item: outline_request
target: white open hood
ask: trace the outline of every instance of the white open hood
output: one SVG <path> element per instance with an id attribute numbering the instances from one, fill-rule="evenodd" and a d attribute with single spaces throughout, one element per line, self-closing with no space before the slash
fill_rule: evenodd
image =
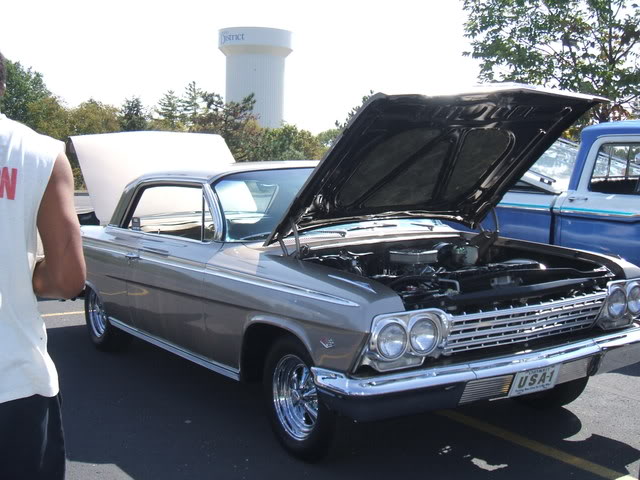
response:
<path id="1" fill-rule="evenodd" d="M 95 213 L 101 224 L 106 224 L 110 221 L 115 208 L 126 185 L 141 175 L 154 172 L 189 171 L 204 171 L 211 170 L 213 166 L 233 164 L 235 161 L 223 138 L 219 135 L 169 132 L 143 131 L 77 136 L 71 138 L 87 187 Z"/>

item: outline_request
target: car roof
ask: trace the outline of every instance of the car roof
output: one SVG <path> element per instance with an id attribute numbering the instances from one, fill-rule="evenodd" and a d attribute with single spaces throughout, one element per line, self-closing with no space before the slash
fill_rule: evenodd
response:
<path id="1" fill-rule="evenodd" d="M 640 120 L 625 120 L 627 121 L 606 122 L 586 127 L 582 132 L 582 136 L 594 136 L 596 137 L 604 135 L 613 135 L 618 134 L 622 135 L 627 134 L 636 134 L 640 133 Z"/>
<path id="2" fill-rule="evenodd" d="M 238 162 L 238 163 L 226 165 L 218 165 L 206 170 L 185 170 L 180 172 L 172 171 L 166 171 L 150 172 L 139 177 L 130 183 L 128 187 L 136 185 L 143 182 L 168 179 L 177 180 L 190 181 L 202 183 L 209 183 L 220 177 L 234 173 L 263 170 L 269 170 L 289 168 L 314 168 L 318 165 L 318 160 L 290 160 L 287 161 Z"/>

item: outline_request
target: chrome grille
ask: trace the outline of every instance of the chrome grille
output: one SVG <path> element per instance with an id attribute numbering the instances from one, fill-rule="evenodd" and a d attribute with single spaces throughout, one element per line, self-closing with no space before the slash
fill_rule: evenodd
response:
<path id="1" fill-rule="evenodd" d="M 458 404 L 464 404 L 483 399 L 486 399 L 501 396 L 506 396 L 510 388 L 513 377 L 513 375 L 508 375 L 471 381 L 466 384 L 463 394 Z"/>
<path id="2" fill-rule="evenodd" d="M 444 350 L 447 355 L 459 352 L 523 342 L 547 336 L 567 333 L 589 328 L 593 325 L 606 298 L 606 292 L 580 295 L 575 297 L 520 307 L 516 307 L 472 314 L 455 315 L 451 317 L 451 326 Z"/>

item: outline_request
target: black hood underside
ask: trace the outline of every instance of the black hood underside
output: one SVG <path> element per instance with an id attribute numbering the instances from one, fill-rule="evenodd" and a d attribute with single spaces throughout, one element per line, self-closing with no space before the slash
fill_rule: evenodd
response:
<path id="1" fill-rule="evenodd" d="M 560 135 L 568 127 L 593 106 L 605 100 L 597 97 L 547 91 L 525 86 L 508 86 L 458 95 L 431 97 L 419 95 L 375 95 L 359 110 L 300 191 L 284 218 L 266 243 L 270 243 L 291 233 L 294 227 L 300 230 L 353 221 L 390 218 L 424 217 L 454 220 L 475 228 L 504 194 Z"/>

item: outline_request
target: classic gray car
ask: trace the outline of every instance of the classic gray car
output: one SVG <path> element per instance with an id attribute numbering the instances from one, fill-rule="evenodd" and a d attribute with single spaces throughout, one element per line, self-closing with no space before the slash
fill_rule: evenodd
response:
<path id="1" fill-rule="evenodd" d="M 511 398 L 541 408 L 568 404 L 582 393 L 590 376 L 640 361 L 640 269 L 616 257 L 499 237 L 494 231 L 460 232 L 444 224 L 445 219 L 476 227 L 507 191 L 568 126 L 602 98 L 510 86 L 448 96 L 374 95 L 362 108 L 321 162 L 235 163 L 217 137 L 153 133 L 103 135 L 73 138 L 101 226 L 82 227 L 88 272 L 85 306 L 90 339 L 100 350 L 120 349 L 131 334 L 235 380 L 262 383 L 268 415 L 277 438 L 289 452 L 306 460 L 319 460 L 329 449 L 337 414 L 364 421 L 462 405 L 481 400 Z M 146 173 L 121 189 L 114 184 L 154 166 L 169 173 Z M 193 141 L 204 148 L 188 150 Z"/>

